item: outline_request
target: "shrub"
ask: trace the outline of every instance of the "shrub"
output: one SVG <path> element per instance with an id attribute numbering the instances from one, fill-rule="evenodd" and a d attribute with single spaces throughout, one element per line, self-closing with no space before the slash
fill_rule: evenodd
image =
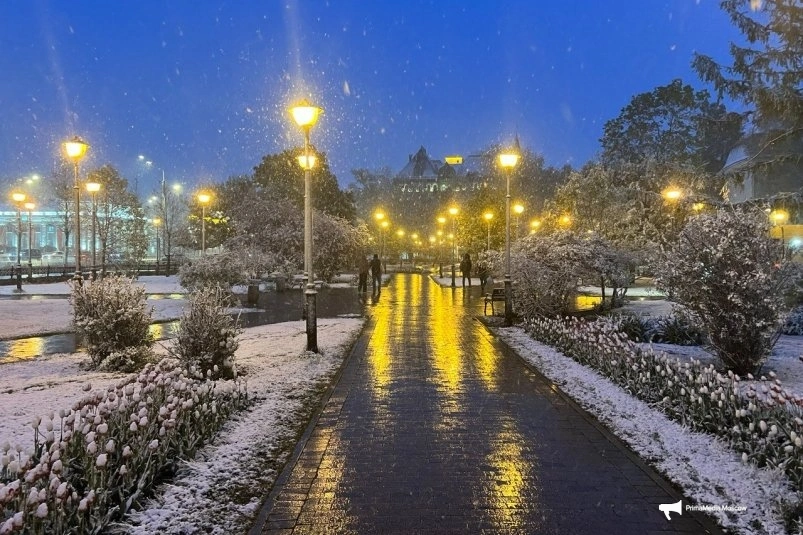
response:
<path id="1" fill-rule="evenodd" d="M 234 355 L 238 345 L 237 336 L 242 332 L 236 320 L 226 313 L 226 308 L 231 305 L 231 297 L 228 292 L 217 286 L 205 286 L 189 295 L 188 306 L 181 319 L 177 335 L 169 349 L 170 354 L 175 357 L 193 374 L 201 374 L 212 379 L 236 377 Z"/>
<path id="2" fill-rule="evenodd" d="M 151 356 L 152 337 L 149 331 L 152 309 L 148 309 L 144 287 L 133 285 L 133 280 L 120 276 L 109 276 L 95 281 L 78 284 L 73 283 L 70 298 L 76 331 L 86 344 L 93 368 L 114 371 L 134 371 L 140 368 Z"/>
<path id="3" fill-rule="evenodd" d="M 182 286 L 189 289 L 194 289 L 212 285 L 224 287 L 228 289 L 237 284 L 245 284 L 247 272 L 242 255 L 229 252 L 219 254 L 207 255 L 188 263 L 182 265 L 179 270 L 179 280 Z"/>
<path id="4" fill-rule="evenodd" d="M 0 447 L 0 533 L 51 534 L 98 533 L 148 496 L 155 484 L 175 471 L 181 462 L 191 459 L 197 450 L 211 439 L 234 411 L 245 408 L 249 402 L 245 386 L 238 382 L 220 382 L 202 381 L 187 377 L 176 361 L 165 360 L 157 364 L 150 364 L 140 372 L 104 390 L 91 393 L 68 410 L 33 420 L 34 442 L 32 450 L 12 449 L 8 443 Z"/>
<path id="5" fill-rule="evenodd" d="M 784 308 L 784 295 L 790 281 L 791 267 L 788 260 L 783 259 L 782 246 L 770 238 L 768 218 L 762 210 L 733 208 L 720 210 L 713 214 L 701 214 L 691 219 L 682 231 L 657 273 L 657 285 L 701 320 L 714 351 L 727 368 L 743 375 L 757 370 L 770 354 L 779 334 L 781 312 Z"/>
<path id="6" fill-rule="evenodd" d="M 647 321 L 636 314 L 630 313 L 622 313 L 611 316 L 610 319 L 619 331 L 627 335 L 628 339 L 637 342 L 643 342 L 647 340 Z"/>
<path id="7" fill-rule="evenodd" d="M 795 335 L 799 336 L 803 335 L 803 305 L 792 310 L 787 316 L 781 331 L 784 335 Z"/>
<path id="8" fill-rule="evenodd" d="M 648 342 L 663 343 L 687 346 L 694 346 L 703 345 L 705 338 L 704 331 L 694 319 L 686 312 L 677 307 L 670 316 L 663 316 L 647 320 L 645 327 L 645 332 L 642 341 Z"/>

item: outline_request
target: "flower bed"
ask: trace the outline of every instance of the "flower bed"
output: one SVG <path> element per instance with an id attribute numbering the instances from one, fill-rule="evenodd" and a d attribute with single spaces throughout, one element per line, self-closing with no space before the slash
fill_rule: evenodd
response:
<path id="1" fill-rule="evenodd" d="M 640 348 L 608 321 L 586 321 L 575 318 L 563 320 L 541 318 L 527 321 L 524 328 L 533 338 L 555 347 L 571 358 L 595 369 L 634 396 L 652 405 L 690 428 L 716 434 L 740 454 L 743 462 L 782 470 L 797 490 L 803 490 L 803 399 L 784 390 L 777 379 L 761 377 L 757 382 L 750 374 L 744 380 L 732 372 L 720 373 L 711 365 L 705 366 L 696 361 L 686 363 Z"/>
<path id="2" fill-rule="evenodd" d="M 71 410 L 33 420 L 34 449 L 26 453 L 19 447 L 12 449 L 7 442 L 0 449 L 0 533 L 97 533 L 110 523 L 120 518 L 150 492 L 154 484 L 172 472 L 180 460 L 191 458 L 197 449 L 214 436 L 232 412 L 242 409 L 250 402 L 244 383 L 229 381 L 203 381 L 187 376 L 175 360 L 167 360 L 146 366 L 140 373 L 125 379 L 103 391 L 95 391 L 73 405 Z"/>

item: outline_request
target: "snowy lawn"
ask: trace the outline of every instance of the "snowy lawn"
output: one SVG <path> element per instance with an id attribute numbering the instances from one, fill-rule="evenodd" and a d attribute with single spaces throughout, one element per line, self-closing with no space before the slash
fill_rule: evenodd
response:
<path id="1" fill-rule="evenodd" d="M 362 328 L 363 319 L 357 318 L 318 319 L 319 355 L 305 353 L 305 323 L 301 321 L 247 328 L 240 337 L 240 345 L 236 355 L 238 368 L 246 379 L 249 392 L 258 400 L 249 410 L 235 417 L 222 429 L 216 442 L 201 450 L 194 461 L 186 464 L 176 478 L 158 490 L 152 501 L 142 510 L 131 516 L 129 529 L 135 533 L 194 533 L 213 525 L 211 533 L 242 533 L 246 530 L 269 490 L 288 453 L 292 451 L 299 426 L 306 422 L 312 409 Z M 67 408 L 87 394 L 81 389 L 89 382 L 94 389 L 103 389 L 116 383 L 124 374 L 87 372 L 80 365 L 89 359 L 85 353 L 44 355 L 32 360 L 0 364 L 0 441 L 29 448 L 34 438 L 30 423 L 34 417 Z M 71 312 L 67 299 L 0 299 L 0 313 L 3 317 L 0 338 L 70 330 Z M 149 295 L 148 305 L 155 305 L 155 319 L 179 318 L 187 300 L 164 298 L 168 294 L 184 293 L 173 277 L 141 277 L 138 282 L 144 284 Z M 36 285 L 37 293 L 66 296 L 70 290 L 66 283 Z M 169 341 L 156 343 L 157 353 L 164 355 Z"/>

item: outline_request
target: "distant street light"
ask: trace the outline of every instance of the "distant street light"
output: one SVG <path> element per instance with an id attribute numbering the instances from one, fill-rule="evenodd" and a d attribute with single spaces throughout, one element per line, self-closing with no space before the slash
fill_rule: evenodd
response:
<path id="1" fill-rule="evenodd" d="M 206 241 L 205 238 L 206 233 L 205 230 L 205 218 L 206 206 L 211 200 L 211 195 L 207 193 L 203 192 L 197 195 L 198 202 L 201 204 L 202 208 L 202 256 L 205 256 Z"/>
<path id="2" fill-rule="evenodd" d="M 536 219 L 537 220 L 532 220 L 530 223 L 531 230 L 530 231 L 531 234 L 536 232 L 540 227 L 541 225 L 541 221 Z"/>
<path id="3" fill-rule="evenodd" d="M 491 212 L 486 212 L 483 216 L 487 223 L 487 242 L 486 251 L 490 251 L 490 228 L 492 219 L 494 218 L 494 214 Z"/>
<path id="4" fill-rule="evenodd" d="M 519 239 L 520 217 L 524 211 L 525 207 L 520 203 L 515 203 L 512 208 L 515 215 L 515 239 L 517 240 Z"/>
<path id="5" fill-rule="evenodd" d="M 512 288 L 511 271 L 510 248 L 510 213 L 511 209 L 510 204 L 510 176 L 519 159 L 519 154 L 512 152 L 506 152 L 498 155 L 499 164 L 505 172 L 506 182 L 506 233 L 505 237 L 506 249 L 506 272 L 504 277 L 505 297 L 505 325 L 508 326 L 512 325 Z"/>
<path id="6" fill-rule="evenodd" d="M 12 192 L 11 197 L 15 204 L 17 211 L 17 237 L 16 260 L 16 265 L 17 291 L 22 291 L 21 258 L 20 256 L 21 252 L 22 240 L 21 235 L 22 229 L 21 210 L 26 197 L 25 193 L 19 192 Z"/>
<path id="7" fill-rule="evenodd" d="M 97 277 L 96 250 L 96 230 L 97 212 L 96 193 L 101 189 L 101 184 L 97 182 L 87 182 L 86 187 L 88 192 L 90 192 L 92 200 L 92 241 L 91 245 L 92 255 L 91 280 L 95 281 Z"/>
<path id="8" fill-rule="evenodd" d="M 32 281 L 33 277 L 32 262 L 32 243 L 33 239 L 32 226 L 32 212 L 36 205 L 32 202 L 25 202 L 24 207 L 28 213 L 28 280 Z"/>
<path id="9" fill-rule="evenodd" d="M 80 214 L 80 194 L 78 166 L 88 150 L 89 145 L 83 141 L 80 137 L 76 136 L 71 140 L 63 143 L 63 149 L 66 157 L 73 162 L 74 168 L 74 186 L 73 186 L 75 198 L 75 223 L 74 228 L 75 272 L 74 279 L 80 283 L 83 279 L 81 264 L 81 250 L 80 241 L 81 237 Z"/>
<path id="10" fill-rule="evenodd" d="M 317 294 L 314 284 L 313 261 L 313 233 L 311 175 L 312 163 L 310 149 L 310 130 L 316 123 L 319 115 L 323 112 L 322 108 L 312 105 L 307 100 L 303 100 L 289 110 L 296 124 L 302 129 L 304 136 L 304 184 L 305 188 L 304 207 L 305 224 L 304 241 L 304 267 L 307 277 L 305 295 L 307 350 L 318 353 L 317 336 L 316 305 Z"/>
<path id="11" fill-rule="evenodd" d="M 675 201 L 679 200 L 684 196 L 681 190 L 675 187 L 669 187 L 662 191 L 662 197 L 668 201 Z"/>

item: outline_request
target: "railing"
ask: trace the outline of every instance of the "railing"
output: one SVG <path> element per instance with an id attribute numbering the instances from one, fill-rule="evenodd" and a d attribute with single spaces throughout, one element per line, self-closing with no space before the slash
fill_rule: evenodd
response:
<path id="1" fill-rule="evenodd" d="M 21 264 L 21 279 L 26 282 L 53 282 L 71 279 L 75 273 L 75 265 L 52 264 L 28 266 L 27 264 Z M 171 264 L 169 274 L 166 263 L 132 263 L 106 264 L 106 274 L 120 273 L 130 275 L 163 275 L 174 274 L 178 272 L 178 265 Z M 0 285 L 12 285 L 17 283 L 17 268 L 14 264 L 0 267 Z M 82 272 L 85 280 L 91 279 L 92 269 L 82 265 Z M 100 275 L 102 266 L 96 266 L 96 273 Z"/>

